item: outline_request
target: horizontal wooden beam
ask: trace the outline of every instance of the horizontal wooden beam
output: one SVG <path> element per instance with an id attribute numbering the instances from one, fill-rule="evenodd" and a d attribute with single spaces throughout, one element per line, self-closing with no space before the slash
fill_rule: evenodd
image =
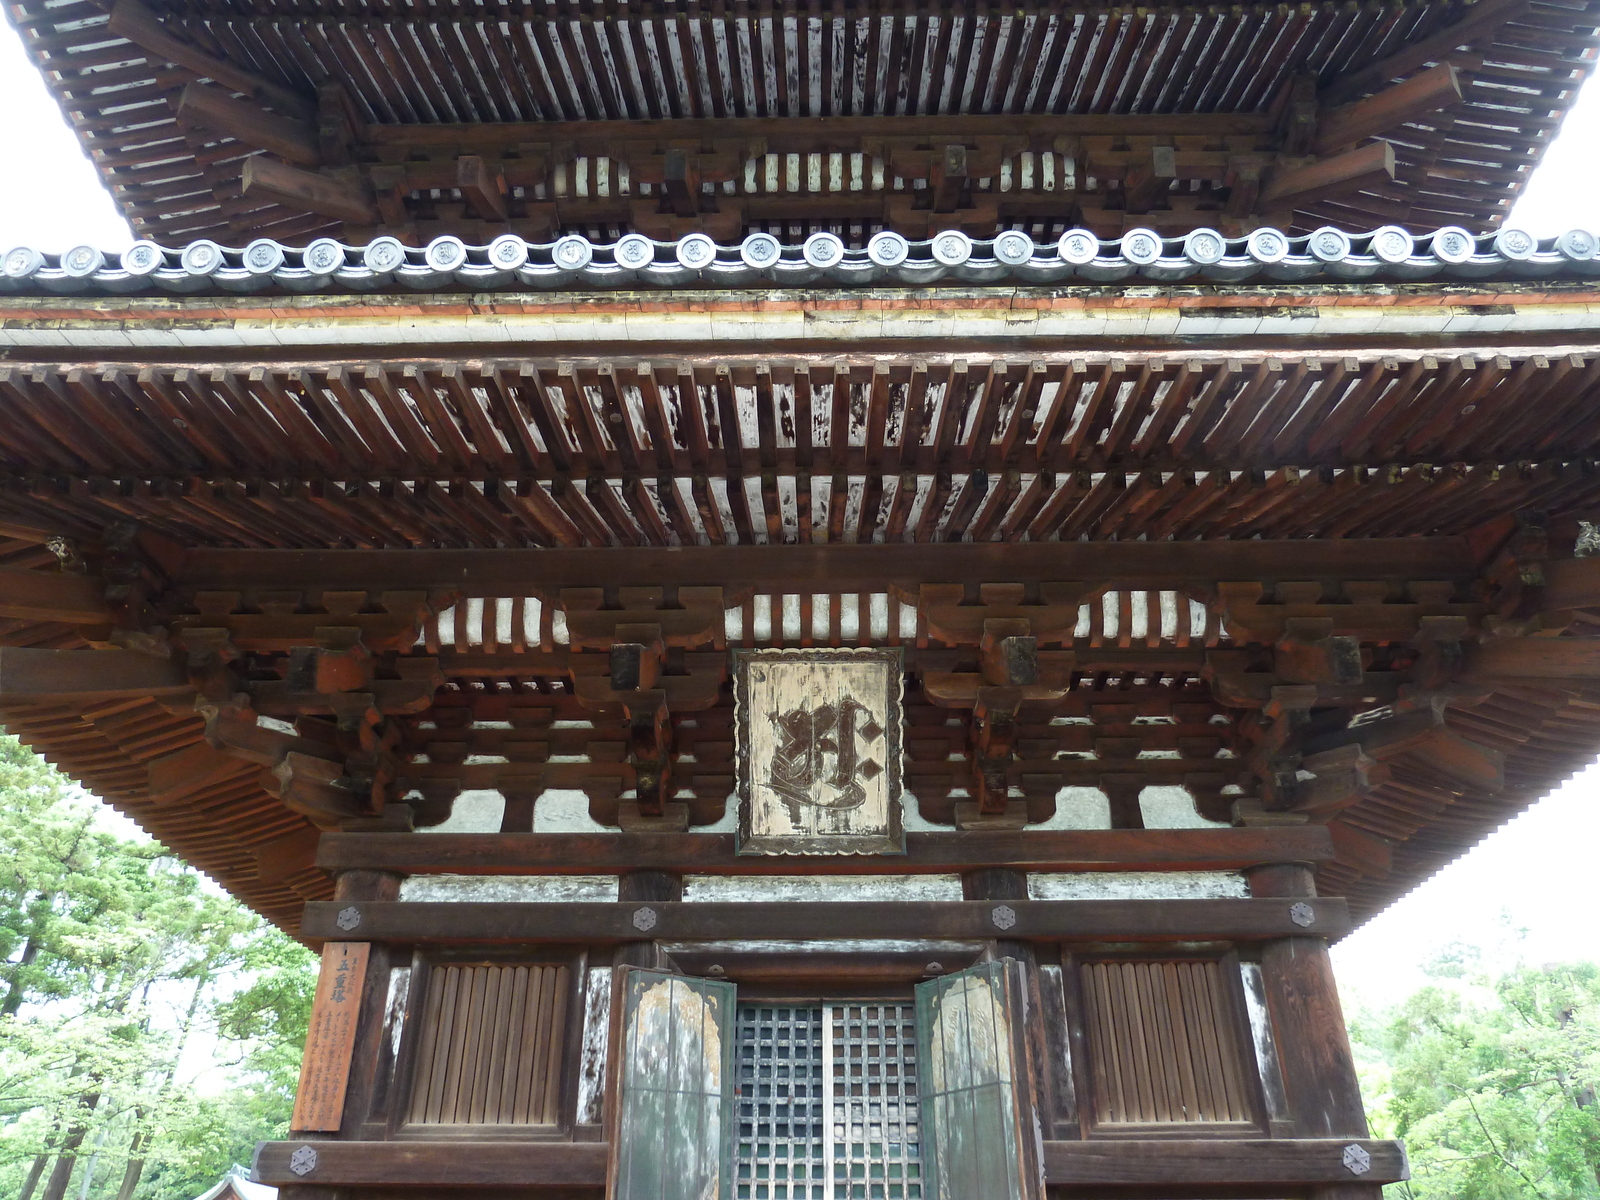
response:
<path id="1" fill-rule="evenodd" d="M 1395 181 L 1396 165 L 1393 147 L 1388 142 L 1377 142 L 1350 151 L 1277 173 L 1263 190 L 1261 200 L 1262 205 L 1304 204 Z"/>
<path id="2" fill-rule="evenodd" d="M 1467 647 L 1461 678 L 1465 681 L 1489 684 L 1522 680 L 1531 681 L 1589 683 L 1600 678 L 1600 637 L 1526 637 L 1497 639 Z"/>
<path id="3" fill-rule="evenodd" d="M 442 651 L 437 657 L 442 674 L 449 679 L 499 679 L 514 675 L 521 678 L 558 677 L 567 674 L 572 656 L 569 646 L 558 646 L 518 652 L 507 647 L 494 653 Z M 1119 647 L 1113 644 L 1075 650 L 1075 670 L 1088 675 L 1100 672 L 1160 674 L 1198 673 L 1205 667 L 1206 649 L 1202 643 L 1183 648 Z M 948 669 L 949 650 L 922 651 L 907 645 L 903 649 L 906 668 Z M 740 589 L 729 589 L 724 596 L 730 604 L 738 600 Z M 1384 673 L 1369 673 L 1367 679 L 1382 687 Z"/>
<path id="4" fill-rule="evenodd" d="M 1600 556 L 1585 557 L 1551 561 L 1543 565 L 1544 587 L 1540 597 L 1543 609 L 1554 610 L 1593 607 L 1600 607 Z"/>
<path id="5" fill-rule="evenodd" d="M 1090 871 L 1237 870 L 1262 864 L 1331 861 L 1335 850 L 1324 825 L 1272 828 L 994 832 L 908 833 L 905 855 L 811 857 L 793 865 L 806 874 L 937 874 L 963 869 L 1005 867 L 1036 871 Z M 766 856 L 737 856 L 732 834 L 658 833 L 581 834 L 498 834 L 326 833 L 318 846 L 317 865 L 327 872 L 362 869 L 399 873 L 487 875 L 618 874 L 642 869 L 723 876 L 769 874 L 785 865 Z"/>
<path id="6" fill-rule="evenodd" d="M 1005 902 L 699 903 L 570 902 L 556 903 L 312 902 L 305 909 L 299 935 L 310 940 L 359 940 L 401 943 L 614 943 L 649 938 L 673 941 L 764 939 L 825 941 L 843 939 L 1005 938 L 1044 941 L 1138 941 L 1255 940 L 1296 936 L 1338 938 L 1351 928 L 1344 899 L 1329 897 L 1302 902 L 1310 907 L 1309 920 L 1286 899 L 1009 901 Z"/>
<path id="7" fill-rule="evenodd" d="M 250 100 L 236 98 L 221 88 L 200 83 L 190 83 L 182 91 L 176 111 L 179 123 L 197 125 L 214 133 L 230 136 L 250 148 L 268 151 L 291 163 L 313 166 L 320 164 L 322 157 L 316 127 L 309 122 L 285 117 L 267 110 Z"/>
<path id="8" fill-rule="evenodd" d="M 60 622 L 68 624 L 103 624 L 109 620 L 104 580 L 95 576 L 17 569 L 0 569 L 0 619 Z"/>
<path id="9" fill-rule="evenodd" d="M 1191 1189 L 1225 1187 L 1229 1185 L 1298 1187 L 1346 1182 L 1385 1184 L 1410 1178 L 1404 1150 L 1399 1142 L 1370 1139 L 1102 1139 L 1044 1142 L 1043 1159 L 1048 1185 L 1063 1188 L 1161 1185 L 1163 1195 L 1180 1196 Z M 391 1141 L 289 1141 L 260 1143 L 255 1156 L 254 1179 L 263 1184 L 282 1186 L 597 1188 L 604 1186 L 609 1147 L 606 1143 L 557 1141 L 409 1140 Z M 1358 1177 L 1345 1164 L 1346 1150 L 1354 1145 L 1366 1153 L 1370 1166 Z M 300 1173 L 290 1169 L 293 1153 L 308 1145 L 316 1152 L 315 1165 Z"/>
<path id="10" fill-rule="evenodd" d="M 542 1188 L 557 1187 L 604 1187 L 607 1166 L 608 1144 L 549 1141 L 484 1141 L 459 1139 L 447 1141 L 361 1141 L 265 1142 L 258 1144 L 252 1177 L 258 1182 L 273 1185 L 337 1185 Z M 299 1172 L 290 1169 L 291 1155 L 303 1146 L 311 1146 L 316 1153 L 315 1167 Z"/>
<path id="11" fill-rule="evenodd" d="M 357 187 L 326 175 L 305 170 L 256 155 L 245 160 L 241 176 L 241 192 L 246 199 L 274 203 L 345 221 L 375 223 L 380 219 L 376 205 Z"/>
<path id="12" fill-rule="evenodd" d="M 63 650 L 26 647 L 0 647 L 0 703 L 49 699 L 111 699 L 129 696 L 176 696 L 192 689 L 183 667 L 176 661 L 127 650 Z"/>
<path id="13" fill-rule="evenodd" d="M 1044 1160 L 1047 1182 L 1053 1188 L 1162 1186 L 1162 1196 L 1181 1196 L 1191 1187 L 1236 1185 L 1308 1185 L 1341 1183 L 1388 1184 L 1410 1178 L 1404 1147 L 1397 1141 L 1358 1139 L 1241 1139 L 1131 1140 L 1102 1138 L 1044 1143 Z M 1358 1175 L 1345 1165 L 1345 1152 L 1354 1145 L 1366 1153 L 1369 1166 Z"/>
<path id="14" fill-rule="evenodd" d="M 936 582 L 1112 581 L 1129 589 L 1173 589 L 1198 580 L 1467 580 L 1477 574 L 1473 558 L 1461 537 L 1406 538 L 1207 541 L 773 545 L 677 547 L 426 550 L 244 550 L 199 548 L 189 552 L 177 575 L 179 587 L 204 590 L 253 587 L 351 589 L 445 588 L 470 597 L 528 596 L 565 588 L 633 584 L 787 588 L 797 591 L 871 591 Z"/>
<path id="15" fill-rule="evenodd" d="M 1457 69 L 1452 64 L 1442 63 L 1366 98 L 1322 114 L 1319 119 L 1314 151 L 1321 155 L 1381 134 L 1461 101 L 1462 95 Z"/>
<path id="16" fill-rule="evenodd" d="M 863 142 L 890 140 L 901 143 L 939 145 L 991 138 L 1019 141 L 1048 150 L 1058 138 L 1086 137 L 1265 136 L 1273 131 L 1272 117 L 1253 113 L 1200 114 L 986 114 L 788 117 L 449 124 L 373 124 L 364 131 L 363 140 L 370 146 L 412 148 L 443 146 L 454 154 L 488 154 L 511 147 L 557 143 L 571 146 L 576 153 L 607 155 L 617 152 L 619 142 L 711 147 L 765 144 L 764 153 L 812 153 L 861 150 Z"/>

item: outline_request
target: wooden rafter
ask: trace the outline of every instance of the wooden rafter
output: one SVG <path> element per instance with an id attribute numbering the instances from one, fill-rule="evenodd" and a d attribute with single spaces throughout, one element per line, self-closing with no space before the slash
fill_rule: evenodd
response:
<path id="1" fill-rule="evenodd" d="M 623 49 L 564 39 L 535 16 L 491 29 L 477 12 L 450 5 L 417 19 L 318 19 L 329 61 L 312 77 L 286 65 L 281 39 L 302 37 L 296 17 L 230 11 L 166 15 L 124 0 L 109 21 L 58 18 L 26 4 L 14 15 L 140 232 L 171 242 L 203 235 L 227 241 L 255 231 L 292 237 L 339 229 L 340 221 L 299 207 L 236 197 L 237 180 L 259 121 L 232 121 L 224 132 L 173 115 L 159 74 L 164 62 L 263 105 L 275 115 L 314 123 L 328 163 L 339 163 L 362 128 L 429 137 L 421 125 L 503 127 L 538 131 L 532 142 L 554 146 L 564 123 L 800 120 L 820 114 L 831 120 L 945 121 L 952 118 L 1099 121 L 1118 128 L 1136 112 L 1168 126 L 1220 118 L 1200 112 L 1199 98 L 1223 92 L 1233 106 L 1228 121 L 1248 123 L 1273 110 L 1286 82 L 1297 75 L 1321 78 L 1323 108 L 1362 100 L 1470 46 L 1489 53 L 1462 59 L 1462 98 L 1438 119 L 1422 107 L 1376 102 L 1407 122 L 1393 181 L 1302 203 L 1295 222 L 1487 224 L 1497 220 L 1582 79 L 1594 22 L 1588 10 L 1537 11 L 1521 0 L 1475 5 L 1453 26 L 1447 8 L 1432 9 L 1414 21 L 1374 20 L 1343 12 L 1286 27 L 1264 63 L 1246 56 L 1260 38 L 1226 31 L 1221 12 L 1180 30 L 1184 9 L 1115 13 L 1068 10 L 1045 21 L 996 26 L 981 38 L 929 39 L 931 17 L 866 9 L 867 37 L 841 36 L 843 60 L 813 70 L 800 38 L 764 16 L 733 19 L 724 32 L 734 70 L 726 79 L 688 47 L 685 71 L 662 79 L 647 71 L 610 78 Z M 1056 207 L 961 208 L 967 227 L 992 230 L 997 219 L 1026 221 L 1047 238 L 1075 220 L 1112 231 L 1153 203 L 1151 221 L 1171 230 L 1235 220 L 1256 168 L 1239 161 L 1221 173 L 1165 176 L 1166 155 L 1114 174 L 1098 169 L 1099 195 L 1045 195 Z M 421 238 L 448 231 L 486 240 L 499 220 L 452 187 L 434 207 L 416 200 L 401 222 Z M 670 37 L 676 18 L 645 5 L 605 25 L 607 40 Z M 636 214 L 586 203 L 555 212 L 554 222 L 595 233 L 632 224 Z M 777 213 L 755 208 L 720 214 L 724 222 L 830 222 L 807 206 Z M 443 168 L 465 153 L 529 169 L 520 153 L 435 144 Z M 912 80 L 906 47 L 926 40 L 948 58 Z M 478 78 L 450 53 L 464 40 L 498 68 Z M 1170 177 L 1211 197 L 1193 211 L 1163 196 Z M 831 219 L 874 224 L 898 219 L 894 211 L 846 211 L 860 200 L 841 195 L 849 204 Z M 526 212 L 512 182 L 508 218 L 546 228 L 553 214 Z M 341 113 L 314 99 L 326 74 L 349 100 Z M 984 80 L 971 95 L 945 95 L 943 80 Z M 1139 56 L 1111 52 L 1140 38 L 1164 50 Z M 823 45 L 832 47 L 839 17 L 823 14 Z M 1122 112 L 1091 113 L 1112 95 Z M 1080 178 L 1092 174 L 1090 152 L 1077 163 Z M 606 78 L 598 91 L 576 81 Z"/>

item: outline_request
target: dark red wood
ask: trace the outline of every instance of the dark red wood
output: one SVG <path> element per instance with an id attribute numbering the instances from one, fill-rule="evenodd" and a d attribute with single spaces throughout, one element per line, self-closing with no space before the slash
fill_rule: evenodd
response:
<path id="1" fill-rule="evenodd" d="M 925 833 L 907 834 L 905 855 L 810 857 L 803 863 L 806 874 L 925 874 L 998 867 L 1037 871 L 1234 870 L 1270 863 L 1306 863 L 1332 860 L 1333 849 L 1325 826 L 1268 828 Z M 326 871 L 379 870 L 407 874 L 623 874 L 644 870 L 717 875 L 769 874 L 774 868 L 771 859 L 735 855 L 732 834 L 652 833 L 584 834 L 469 834 L 325 833 L 319 843 L 317 865 Z"/>
<path id="2" fill-rule="evenodd" d="M 629 942 L 646 935 L 657 940 L 777 939 L 782 940 L 990 938 L 1078 942 L 1284 939 L 1299 932 L 1310 936 L 1295 941 L 1338 937 L 1349 930 L 1348 910 L 1342 897 L 1302 902 L 1311 906 L 1310 922 L 1287 901 L 1271 899 L 916 902 L 723 903 L 621 902 L 496 903 L 379 902 L 350 905 L 336 900 L 307 904 L 299 933 L 306 939 L 445 944 Z"/>

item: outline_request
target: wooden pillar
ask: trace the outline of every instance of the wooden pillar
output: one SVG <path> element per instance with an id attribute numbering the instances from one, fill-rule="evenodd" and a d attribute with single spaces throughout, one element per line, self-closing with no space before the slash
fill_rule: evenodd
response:
<path id="1" fill-rule="evenodd" d="M 1107 796 L 1112 829 L 1144 829 L 1141 798 L 1146 781 L 1142 776 L 1127 774 L 1107 774 L 1100 777 L 1100 790 Z"/>
<path id="2" fill-rule="evenodd" d="M 1368 1125 L 1326 943 L 1322 938 L 1295 937 L 1266 942 L 1262 948 L 1262 971 L 1267 1003 L 1290 1108 L 1299 1137 L 1367 1137 Z M 1298 863 L 1258 867 L 1248 874 L 1254 897 L 1304 898 L 1306 904 L 1315 905 L 1315 890 L 1310 869 Z"/>
<path id="3" fill-rule="evenodd" d="M 993 944 L 995 958 L 1012 958 L 1023 964 L 1027 984 L 1026 1005 L 1026 1032 L 1031 1060 L 1031 1090 L 1045 1136 L 1056 1136 L 1057 1123 L 1074 1119 L 1061 1098 L 1070 1094 L 1070 1086 L 1064 1088 L 1058 1075 L 1067 1069 L 1062 1046 L 1067 1033 L 1065 1014 L 1060 996 L 1059 967 L 1048 984 L 1040 971 L 1037 949 L 1032 942 L 996 938 Z M 961 873 L 964 900 L 990 900 L 998 902 L 1029 899 L 1027 871 L 1011 868 L 982 868 Z M 1046 987 L 1053 987 L 1056 994 L 1047 1004 Z"/>
<path id="4" fill-rule="evenodd" d="M 381 943 L 367 946 L 367 961 L 356 1015 L 354 1039 L 350 1047 L 345 1095 L 337 1129 L 318 1132 L 290 1129 L 289 1140 L 296 1144 L 326 1141 L 380 1139 L 386 1136 L 380 1122 L 370 1122 L 375 1104 L 380 1102 L 393 1064 L 380 1061 L 388 1046 L 384 1028 L 393 948 Z M 334 900 L 354 903 L 398 900 L 402 876 L 388 872 L 350 869 L 336 875 Z M 345 1189 L 309 1184 L 279 1188 L 284 1200 L 344 1200 Z M 313 1051 L 308 1041 L 307 1054 Z"/>
<path id="5" fill-rule="evenodd" d="M 618 881 L 618 900 L 630 902 L 674 903 L 681 900 L 683 888 L 682 876 L 672 872 L 649 870 L 640 870 L 621 875 Z M 662 965 L 660 953 L 654 940 L 623 943 L 617 947 L 613 961 L 616 967 L 635 966 L 659 969 Z"/>
<path id="6" fill-rule="evenodd" d="M 383 1136 L 363 1127 L 376 1116 L 374 1109 L 387 1102 L 386 1087 L 393 1063 L 382 1062 L 390 1047 L 384 1031 L 391 967 L 396 965 L 394 949 L 382 943 L 373 945 L 369 954 L 351 1056 L 350 1071 L 340 1129 L 335 1136 L 342 1140 L 360 1139 L 366 1136 Z M 339 873 L 335 881 L 335 901 L 398 901 L 403 876 L 382 871 L 352 870 Z"/>
<path id="7" fill-rule="evenodd" d="M 970 870 L 962 873 L 963 898 L 967 900 L 1028 900 L 1027 872 L 1012 868 L 998 867 Z"/>

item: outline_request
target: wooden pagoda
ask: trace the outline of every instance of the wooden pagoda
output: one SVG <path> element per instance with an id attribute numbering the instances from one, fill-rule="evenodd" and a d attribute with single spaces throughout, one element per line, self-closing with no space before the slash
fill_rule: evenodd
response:
<path id="1" fill-rule="evenodd" d="M 261 1146 L 254 1174 L 289 1200 L 991 1200 L 1078 1196 L 1372 1199 L 1408 1171 L 1401 1146 L 1369 1137 L 1326 946 L 1594 758 L 1600 741 L 1600 250 L 1592 230 L 1536 239 L 1503 221 L 1600 46 L 1600 0 L 1373 0 L 1220 8 L 694 0 L 281 4 L 273 0 L 22 0 L 7 13 L 141 241 L 123 253 L 8 251 L 0 270 L 0 723 L 270 919 L 322 950 L 322 973 L 290 1139 Z"/>

